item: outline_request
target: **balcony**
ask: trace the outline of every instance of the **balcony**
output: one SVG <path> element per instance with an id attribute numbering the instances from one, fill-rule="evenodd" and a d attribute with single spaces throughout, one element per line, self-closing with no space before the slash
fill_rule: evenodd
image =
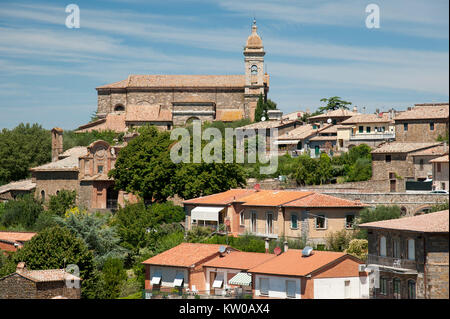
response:
<path id="1" fill-rule="evenodd" d="M 353 135 L 350 136 L 350 141 L 372 140 L 386 140 L 395 139 L 395 133 L 388 133 L 384 132 L 386 133 L 357 133 Z"/>
<path id="2" fill-rule="evenodd" d="M 390 270 L 394 272 L 406 273 L 411 274 L 417 274 L 417 263 L 415 260 L 411 260 L 399 258 L 369 254 L 367 258 L 367 264 L 376 265 L 385 270 Z"/>

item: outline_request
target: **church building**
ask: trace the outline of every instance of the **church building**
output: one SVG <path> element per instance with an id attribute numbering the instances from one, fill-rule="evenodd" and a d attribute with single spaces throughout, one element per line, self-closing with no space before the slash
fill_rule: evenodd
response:
<path id="1" fill-rule="evenodd" d="M 127 79 L 117 82 L 97 87 L 98 99 L 97 120 L 79 127 L 78 132 L 83 132 L 95 130 L 112 130 L 120 132 L 125 132 L 130 128 L 147 124 L 154 125 L 163 130 L 169 130 L 176 126 L 183 126 L 193 120 L 210 121 L 234 121 L 247 118 L 253 121 L 257 103 L 260 93 L 266 100 L 269 87 L 269 75 L 264 72 L 264 59 L 265 53 L 262 41 L 257 32 L 256 22 L 254 19 L 251 34 L 248 38 L 244 50 L 245 73 L 240 75 L 129 75 Z"/>

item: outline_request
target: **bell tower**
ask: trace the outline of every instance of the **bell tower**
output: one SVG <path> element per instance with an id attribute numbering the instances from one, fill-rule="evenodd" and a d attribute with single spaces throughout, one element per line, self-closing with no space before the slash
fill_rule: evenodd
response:
<path id="1" fill-rule="evenodd" d="M 254 119 L 254 113 L 258 99 L 260 94 L 263 94 L 265 100 L 268 89 L 268 76 L 264 71 L 264 59 L 265 53 L 262 41 L 260 37 L 257 33 L 257 28 L 256 21 L 254 18 L 253 22 L 251 35 L 248 38 L 244 49 L 245 75 L 245 115 L 253 121 Z"/>

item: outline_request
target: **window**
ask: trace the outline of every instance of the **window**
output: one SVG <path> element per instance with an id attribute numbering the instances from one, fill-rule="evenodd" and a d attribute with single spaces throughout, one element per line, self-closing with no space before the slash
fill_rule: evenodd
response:
<path id="1" fill-rule="evenodd" d="M 424 165 L 424 160 L 422 159 L 420 159 L 419 163 L 420 167 L 420 171 L 423 171 Z"/>
<path id="2" fill-rule="evenodd" d="M 359 129 L 359 133 L 363 133 L 364 129 L 364 127 L 363 126 L 359 126 L 358 129 Z"/>
<path id="3" fill-rule="evenodd" d="M 326 220 L 325 215 L 320 215 L 316 217 L 316 221 L 315 223 L 316 229 L 326 229 Z"/>
<path id="4" fill-rule="evenodd" d="M 416 282 L 413 280 L 408 280 L 408 299 L 416 299 Z"/>
<path id="5" fill-rule="evenodd" d="M 240 215 L 240 224 L 241 226 L 245 224 L 245 217 L 244 212 L 241 212 Z"/>
<path id="6" fill-rule="evenodd" d="M 98 165 L 97 168 L 97 173 L 99 174 L 103 173 L 103 165 Z"/>
<path id="7" fill-rule="evenodd" d="M 441 182 L 441 188 L 442 190 L 446 190 L 446 186 L 445 182 Z"/>
<path id="8" fill-rule="evenodd" d="M 119 111 L 123 111 L 125 110 L 124 106 L 119 104 L 120 105 L 116 105 L 114 108 L 114 111 L 118 112 Z"/>
<path id="9" fill-rule="evenodd" d="M 434 123 L 432 122 L 429 123 L 430 129 L 432 132 L 434 129 Z"/>
<path id="10" fill-rule="evenodd" d="M 389 179 L 395 179 L 395 173 L 393 172 L 389 172 Z"/>
<path id="11" fill-rule="evenodd" d="M 269 293 L 269 279 L 267 278 L 260 278 L 260 294 L 263 295 L 268 295 Z"/>
<path id="12" fill-rule="evenodd" d="M 400 258 L 401 254 L 400 251 L 400 240 L 398 239 L 393 239 L 393 257 L 396 258 Z"/>
<path id="13" fill-rule="evenodd" d="M 167 130 L 171 130 L 171 124 L 167 124 Z"/>
<path id="14" fill-rule="evenodd" d="M 352 229 L 354 224 L 355 215 L 351 214 L 347 215 L 346 216 L 346 228 L 348 229 Z"/>
<path id="15" fill-rule="evenodd" d="M 380 256 L 386 256 L 386 238 L 387 237 L 384 236 L 380 237 L 379 244 L 379 252 Z"/>
<path id="16" fill-rule="evenodd" d="M 41 192 L 41 200 L 44 201 L 45 201 L 45 192 L 43 189 Z"/>
<path id="17" fill-rule="evenodd" d="M 396 299 L 400 299 L 401 295 L 401 282 L 399 278 L 394 278 L 393 281 L 393 288 L 394 298 Z"/>
<path id="18" fill-rule="evenodd" d="M 415 240 L 413 239 L 408 239 L 408 259 L 411 260 L 415 260 Z"/>
<path id="19" fill-rule="evenodd" d="M 385 162 L 391 162 L 391 155 L 385 155 Z"/>
<path id="20" fill-rule="evenodd" d="M 255 212 L 251 212 L 251 232 L 256 233 L 257 231 L 257 213 Z"/>
<path id="21" fill-rule="evenodd" d="M 379 293 L 382 295 L 387 295 L 387 279 L 385 278 L 380 278 L 380 286 L 379 290 L 380 289 Z"/>
<path id="22" fill-rule="evenodd" d="M 344 285 L 344 298 L 350 298 L 350 280 L 345 280 Z"/>
<path id="23" fill-rule="evenodd" d="M 289 280 L 287 280 L 286 283 L 286 294 L 288 298 L 295 298 L 296 294 L 296 285 L 295 281 Z"/>
<path id="24" fill-rule="evenodd" d="M 408 131 L 408 123 L 404 123 L 403 128 L 404 126 L 404 130 L 405 132 Z"/>
<path id="25" fill-rule="evenodd" d="M 437 172 L 441 172 L 441 163 L 437 163 Z"/>
<path id="26" fill-rule="evenodd" d="M 272 234 L 273 232 L 273 214 L 271 213 L 267 213 L 266 218 L 266 231 L 268 234 Z"/>
<path id="27" fill-rule="evenodd" d="M 258 71 L 258 67 L 256 65 L 252 65 L 251 68 L 251 74 L 253 75 L 257 75 Z"/>
<path id="28" fill-rule="evenodd" d="M 291 228 L 294 229 L 298 229 L 298 218 L 296 214 L 291 214 Z"/>
<path id="29" fill-rule="evenodd" d="M 366 127 L 366 133 L 370 133 L 371 131 L 371 127 L 367 126 L 369 127 Z"/>

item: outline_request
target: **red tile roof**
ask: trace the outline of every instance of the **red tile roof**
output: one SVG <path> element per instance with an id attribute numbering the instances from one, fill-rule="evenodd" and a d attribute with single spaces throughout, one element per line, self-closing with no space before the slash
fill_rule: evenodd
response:
<path id="1" fill-rule="evenodd" d="M 149 105 L 136 105 L 128 104 L 126 107 L 126 114 L 125 121 L 130 122 L 145 122 L 168 121 L 172 121 L 172 113 L 170 110 L 164 109 L 159 104 Z"/>
<path id="2" fill-rule="evenodd" d="M 350 207 L 363 208 L 367 206 L 358 201 L 347 200 L 324 194 L 317 193 L 313 193 L 308 195 L 297 200 L 292 201 L 283 205 L 285 207 L 346 207 L 344 208 Z"/>
<path id="3" fill-rule="evenodd" d="M 32 232 L 18 232 L 4 231 L 0 231 L 0 240 L 2 240 L 12 242 L 25 242 L 30 240 L 38 233 Z"/>
<path id="4" fill-rule="evenodd" d="M 55 281 L 76 280 L 80 280 L 80 278 L 71 274 L 62 269 L 37 270 L 29 270 L 25 269 L 16 273 L 22 276 L 35 282 L 51 282 Z"/>
<path id="5" fill-rule="evenodd" d="M 204 267 L 225 268 L 234 269 L 247 270 L 254 267 L 275 257 L 275 254 L 261 253 L 249 252 L 233 251 L 223 256 L 224 257 L 219 256 L 207 262 L 203 265 Z"/>
<path id="6" fill-rule="evenodd" d="M 421 215 L 410 217 L 405 217 L 401 218 L 367 223 L 359 225 L 359 227 L 364 228 L 375 228 L 384 229 L 401 230 L 417 232 L 428 232 L 449 233 L 449 210 L 442 211 Z"/>
<path id="7" fill-rule="evenodd" d="M 395 121 L 402 120 L 406 120 L 429 119 L 449 119 L 449 105 L 447 102 L 446 104 L 434 105 L 421 105 L 419 104 L 410 110 L 405 111 L 395 116 Z"/>
<path id="8" fill-rule="evenodd" d="M 244 203 L 243 206 L 280 206 L 284 204 L 292 201 L 306 196 L 312 194 L 312 192 L 300 191 L 274 190 L 261 190 L 249 195 L 241 198 L 239 201 Z"/>
<path id="9" fill-rule="evenodd" d="M 290 249 L 288 251 L 268 261 L 248 270 L 251 273 L 270 274 L 292 276 L 306 276 L 333 262 L 350 256 L 340 252 L 318 251 L 313 251 L 312 255 L 305 257 L 302 256 L 302 250 Z"/>
<path id="10" fill-rule="evenodd" d="M 232 189 L 225 192 L 210 195 L 192 199 L 184 201 L 184 204 L 201 204 L 222 205 L 227 205 L 245 196 L 256 191 L 252 189 Z"/>
<path id="11" fill-rule="evenodd" d="M 448 164 L 449 160 L 449 156 L 448 154 L 431 160 L 430 159 L 430 163 L 436 163 L 440 162 L 443 163 L 447 162 Z"/>
<path id="12" fill-rule="evenodd" d="M 211 257 L 218 253 L 221 245 L 215 244 L 187 243 L 182 243 L 175 247 L 142 262 L 142 264 L 151 265 L 160 265 L 180 267 L 189 267 L 195 265 L 206 258 Z"/>

